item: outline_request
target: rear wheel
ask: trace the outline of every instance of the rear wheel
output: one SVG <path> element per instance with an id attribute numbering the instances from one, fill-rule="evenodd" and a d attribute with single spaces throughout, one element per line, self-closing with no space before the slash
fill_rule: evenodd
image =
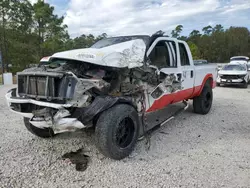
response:
<path id="1" fill-rule="evenodd" d="M 216 83 L 216 87 L 217 85 L 219 88 L 220 84 L 221 83 Z"/>
<path id="2" fill-rule="evenodd" d="M 97 121 L 96 126 L 95 134 L 97 147 L 104 155 L 113 159 L 119 160 L 124 158 L 128 156 L 133 150 L 137 141 L 139 132 L 139 128 L 138 115 L 136 110 L 132 106 L 125 104 L 119 104 L 114 106 L 102 113 Z"/>
<path id="3" fill-rule="evenodd" d="M 193 104 L 194 112 L 200 114 L 206 114 L 210 111 L 212 104 L 213 98 L 213 94 L 211 86 L 208 81 L 204 86 L 202 91 L 200 95 L 200 96 L 194 98 L 193 100 Z"/>
<path id="4" fill-rule="evenodd" d="M 47 128 L 41 129 L 32 125 L 29 121 L 31 119 L 27 118 L 24 118 L 24 122 L 25 126 L 28 130 L 28 131 L 37 136 L 43 138 L 47 138 L 55 136 L 55 135 L 52 129 L 51 128 Z"/>

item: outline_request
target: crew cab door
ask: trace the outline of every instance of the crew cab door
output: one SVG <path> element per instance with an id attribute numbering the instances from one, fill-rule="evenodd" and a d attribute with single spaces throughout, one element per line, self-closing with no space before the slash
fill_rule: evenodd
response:
<path id="1" fill-rule="evenodd" d="M 169 104 L 174 103 L 176 99 L 175 92 L 182 90 L 182 82 L 183 76 L 182 78 L 183 71 L 180 65 L 179 56 L 179 52 L 178 54 L 179 49 L 177 40 L 172 38 L 164 37 L 158 37 L 152 44 L 148 50 L 147 55 L 149 62 L 147 66 L 154 68 L 155 67 L 158 72 L 159 78 L 159 83 L 152 88 L 152 86 L 148 89 L 148 93 L 147 97 L 148 99 L 147 110 L 148 112 L 157 110 L 163 108 Z"/>
<path id="2" fill-rule="evenodd" d="M 192 57 L 189 49 L 186 43 L 181 42 L 176 39 L 165 37 L 158 37 L 152 44 L 147 52 L 147 56 L 149 60 L 148 67 L 157 67 L 159 74 L 159 83 L 155 86 L 153 90 L 149 89 L 147 96 L 148 100 L 147 108 L 147 112 L 151 112 L 165 107 L 170 104 L 174 103 L 179 102 L 188 98 L 192 95 L 193 91 L 194 81 L 194 68 L 192 63 Z"/>
<path id="3" fill-rule="evenodd" d="M 193 61 L 191 53 L 187 44 L 181 41 L 178 41 L 178 44 L 180 56 L 180 61 L 182 72 L 183 79 L 182 84 L 183 91 L 185 92 L 185 97 L 187 98 L 191 96 L 193 94 L 194 90 L 194 83 L 195 73 L 194 68 Z"/>

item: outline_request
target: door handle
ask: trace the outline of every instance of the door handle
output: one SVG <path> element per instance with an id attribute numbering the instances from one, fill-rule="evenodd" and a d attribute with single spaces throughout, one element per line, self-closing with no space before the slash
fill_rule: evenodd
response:
<path id="1" fill-rule="evenodd" d="M 191 70 L 191 78 L 193 78 L 193 70 Z"/>
<path id="2" fill-rule="evenodd" d="M 179 82 L 182 80 L 182 74 L 181 73 L 177 73 L 177 77 L 179 78 L 177 78 Z"/>

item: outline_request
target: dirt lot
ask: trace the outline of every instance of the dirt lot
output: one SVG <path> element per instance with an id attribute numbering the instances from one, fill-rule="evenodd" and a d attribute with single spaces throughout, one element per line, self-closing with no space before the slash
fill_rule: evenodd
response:
<path id="1" fill-rule="evenodd" d="M 232 88 L 221 87 L 214 90 L 214 103 L 210 114 L 203 116 L 192 113 L 192 107 L 157 131 L 151 137 L 151 147 L 148 151 L 145 146 L 145 140 L 139 142 L 135 150 L 130 157 L 120 161 L 116 161 L 105 158 L 98 152 L 94 144 L 93 135 L 90 131 L 85 132 L 69 133 L 60 135 L 53 139 L 46 140 L 35 137 L 26 130 L 22 122 L 22 118 L 10 112 L 5 103 L 4 94 L 12 87 L 0 86 L 0 117 L 1 121 L 0 130 L 0 187 L 98 187 L 227 187 L 250 187 L 250 89 Z M 75 170 L 75 165 L 71 164 L 69 160 L 62 160 L 62 157 L 65 153 L 77 150 L 83 148 L 83 153 L 89 156 L 87 170 L 80 172 Z"/>

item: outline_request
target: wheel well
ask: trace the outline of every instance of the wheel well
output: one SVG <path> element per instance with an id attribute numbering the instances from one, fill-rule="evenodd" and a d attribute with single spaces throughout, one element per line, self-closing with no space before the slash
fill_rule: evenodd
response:
<path id="1" fill-rule="evenodd" d="M 209 84 L 212 88 L 213 86 L 213 78 L 209 77 L 206 82 L 206 84 Z"/>
<path id="2" fill-rule="evenodd" d="M 126 105 L 132 106 L 138 113 L 136 106 L 130 101 L 123 100 L 121 101 L 117 101 L 117 103 L 116 103 L 103 111 L 95 115 L 92 120 L 92 121 L 94 128 L 96 124 L 100 115 L 107 110 L 117 105 L 124 104 L 128 104 Z"/>
<path id="3" fill-rule="evenodd" d="M 202 86 L 199 91 L 199 92 L 195 94 L 195 96 L 199 96 L 201 93 L 205 85 L 210 85 L 211 88 L 213 88 L 213 79 L 211 75 L 207 75 L 204 79 L 202 85 Z"/>

